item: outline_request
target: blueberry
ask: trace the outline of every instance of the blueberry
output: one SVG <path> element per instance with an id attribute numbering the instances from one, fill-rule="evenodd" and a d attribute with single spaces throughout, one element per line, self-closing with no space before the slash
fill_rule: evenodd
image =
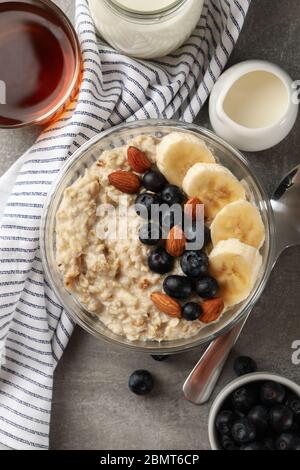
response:
<path id="1" fill-rule="evenodd" d="M 180 188 L 174 185 L 167 184 L 160 194 L 160 198 L 162 202 L 171 206 L 175 204 L 181 204 L 184 202 L 185 198 L 183 193 Z"/>
<path id="2" fill-rule="evenodd" d="M 250 442 L 254 441 L 256 437 L 256 433 L 255 426 L 246 418 L 242 419 L 240 419 L 236 421 L 233 425 L 232 430 L 232 435 L 234 439 L 237 443 L 244 444 L 250 443 Z"/>
<path id="3" fill-rule="evenodd" d="M 189 278 L 185 276 L 175 275 L 170 276 L 166 277 L 163 283 L 163 288 L 166 294 L 177 299 L 186 299 L 190 297 L 192 293 L 192 282 Z"/>
<path id="4" fill-rule="evenodd" d="M 240 450 L 245 451 L 259 451 L 264 450 L 264 449 L 263 445 L 258 442 L 250 442 L 250 443 L 242 445 L 240 448 Z"/>
<path id="5" fill-rule="evenodd" d="M 268 409 L 260 405 L 256 405 L 258 406 L 255 406 L 249 411 L 248 416 L 249 421 L 253 423 L 256 428 L 260 433 L 264 433 L 268 428 L 268 423 L 269 413 Z"/>
<path id="6" fill-rule="evenodd" d="M 152 391 L 154 384 L 153 378 L 152 376 L 148 371 L 144 370 L 138 370 L 134 372 L 133 372 L 129 379 L 128 385 L 130 390 L 134 393 L 138 395 L 144 395 Z"/>
<path id="7" fill-rule="evenodd" d="M 183 307 L 182 314 L 183 312 L 183 318 L 188 321 L 194 321 L 198 319 L 202 313 L 202 309 L 200 305 L 194 302 L 188 302 L 190 303 L 186 303 Z"/>
<path id="8" fill-rule="evenodd" d="M 221 435 L 220 438 L 220 442 L 222 449 L 226 450 L 227 451 L 233 451 L 238 450 L 238 447 L 232 438 L 228 435 Z"/>
<path id="9" fill-rule="evenodd" d="M 173 269 L 174 265 L 174 258 L 168 254 L 164 248 L 160 246 L 156 248 L 155 248 L 150 254 L 148 258 L 148 263 L 150 270 L 151 270 L 156 273 L 160 274 L 164 274 L 171 271 Z"/>
<path id="10" fill-rule="evenodd" d="M 142 217 L 146 219 L 150 217 L 151 216 L 151 212 L 152 206 L 160 204 L 160 200 L 158 196 L 154 194 L 146 192 L 142 192 L 142 193 L 138 195 L 135 201 L 135 209 L 137 214 Z"/>
<path id="11" fill-rule="evenodd" d="M 189 247 L 194 250 L 200 250 L 204 247 L 205 243 L 203 237 L 204 236 L 200 237 L 203 227 L 200 223 L 195 220 L 191 221 L 184 219 L 184 231 L 186 239 L 190 244 L 194 245 Z"/>
<path id="12" fill-rule="evenodd" d="M 270 412 L 270 424 L 273 428 L 276 431 L 282 433 L 288 432 L 292 427 L 293 425 L 293 412 L 287 407 L 283 405 L 277 405 L 271 409 Z"/>
<path id="13" fill-rule="evenodd" d="M 162 362 L 166 360 L 169 356 L 170 355 L 151 355 L 152 359 L 158 362 Z"/>
<path id="14" fill-rule="evenodd" d="M 196 238 L 196 232 L 197 228 L 196 221 L 192 221 L 191 223 L 188 219 L 188 221 L 185 221 L 184 228 L 185 238 L 186 236 L 187 241 L 192 242 L 194 242 Z"/>
<path id="15" fill-rule="evenodd" d="M 219 433 L 224 435 L 228 435 L 231 431 L 234 422 L 236 418 L 235 414 L 232 411 L 228 410 L 222 410 L 218 415 L 216 419 L 216 427 Z"/>
<path id="16" fill-rule="evenodd" d="M 166 230 L 166 234 L 168 234 L 169 230 L 174 227 L 175 223 L 175 216 L 174 212 L 170 210 L 164 213 L 161 218 L 161 222 L 162 228 Z"/>
<path id="17" fill-rule="evenodd" d="M 206 254 L 201 251 L 196 251 L 188 250 L 183 253 L 180 262 L 182 270 L 187 276 L 191 277 L 195 277 L 206 276 L 208 272 L 208 258 Z"/>
<path id="18" fill-rule="evenodd" d="M 195 290 L 200 297 L 205 298 L 212 298 L 216 296 L 218 292 L 219 288 L 219 286 L 217 282 L 214 278 L 207 276 L 196 281 L 195 284 Z"/>
<path id="19" fill-rule="evenodd" d="M 266 437 L 262 442 L 264 451 L 265 450 L 270 450 L 268 451 L 275 450 L 275 443 L 272 437 Z"/>
<path id="20" fill-rule="evenodd" d="M 261 388 L 260 394 L 261 402 L 267 406 L 272 406 L 277 404 L 281 404 L 285 401 L 286 392 L 285 388 L 280 384 L 272 381 L 268 381 L 263 384 Z"/>
<path id="21" fill-rule="evenodd" d="M 293 424 L 293 425 L 290 431 L 288 432 L 293 432 L 291 433 L 299 435 L 300 438 L 300 425 L 295 421 L 295 417 L 294 415 Z"/>
<path id="22" fill-rule="evenodd" d="M 198 220 L 189 221 L 191 220 L 185 220 L 184 229 L 185 234 L 186 238 L 189 242 L 195 242 L 196 240 L 196 235 L 199 230 L 203 230 L 203 227 Z M 198 248 L 201 249 L 211 243 L 211 234 L 210 229 L 206 226 L 204 226 L 204 237 L 202 246 Z"/>
<path id="23" fill-rule="evenodd" d="M 292 399 L 289 403 L 289 406 L 291 410 L 293 413 L 295 422 L 299 424 L 300 424 L 300 399 L 298 398 L 294 398 L 296 399 Z"/>
<path id="24" fill-rule="evenodd" d="M 159 172 L 157 171 L 152 170 L 148 171 L 143 175 L 142 182 L 143 185 L 146 189 L 155 193 L 161 192 L 163 190 L 167 183 L 167 181 L 163 175 Z"/>
<path id="25" fill-rule="evenodd" d="M 275 444 L 276 450 L 299 450 L 300 448 L 300 441 L 299 437 L 293 434 L 287 433 L 282 433 L 277 439 Z"/>
<path id="26" fill-rule="evenodd" d="M 247 374 L 252 373 L 257 371 L 257 365 L 255 361 L 251 358 L 246 356 L 240 356 L 235 360 L 234 365 L 234 370 L 237 376 L 239 377 Z"/>
<path id="27" fill-rule="evenodd" d="M 247 412 L 255 405 L 256 399 L 256 395 L 253 389 L 249 387 L 241 387 L 234 391 L 231 397 L 232 405 L 234 409 L 243 413 Z"/>
<path id="28" fill-rule="evenodd" d="M 300 400 L 300 399 L 295 393 L 288 389 L 286 391 L 286 396 L 284 402 L 285 405 L 289 407 L 291 407 L 292 402 L 296 400 L 296 401 Z"/>
<path id="29" fill-rule="evenodd" d="M 149 222 L 142 225 L 139 232 L 139 238 L 140 240 L 143 244 L 151 246 L 152 245 L 156 245 L 160 239 L 161 235 L 161 230 L 159 226 L 159 225 Z"/>
<path id="30" fill-rule="evenodd" d="M 236 409 L 234 410 L 236 415 L 238 416 L 236 417 L 243 418 L 247 418 L 247 414 L 246 410 L 245 412 L 240 411 Z"/>

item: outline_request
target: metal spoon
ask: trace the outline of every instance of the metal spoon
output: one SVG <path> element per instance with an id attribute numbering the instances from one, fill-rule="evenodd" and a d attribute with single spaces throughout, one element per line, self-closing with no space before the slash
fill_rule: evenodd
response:
<path id="1" fill-rule="evenodd" d="M 185 398 L 195 404 L 201 405 L 208 401 L 216 385 L 224 366 L 231 351 L 239 338 L 242 331 L 248 319 L 249 313 L 246 318 L 237 325 L 228 333 L 218 338 L 211 343 L 188 377 L 183 386 L 183 391 Z M 273 267 L 281 253 L 287 248 L 300 244 L 300 163 L 281 181 L 271 200 L 275 219 L 276 233 L 276 247 Z"/>

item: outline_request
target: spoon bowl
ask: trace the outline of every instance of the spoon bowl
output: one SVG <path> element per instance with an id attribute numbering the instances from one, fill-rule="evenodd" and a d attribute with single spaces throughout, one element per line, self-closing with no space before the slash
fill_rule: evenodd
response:
<path id="1" fill-rule="evenodd" d="M 271 204 L 273 209 L 276 229 L 276 243 L 275 258 L 274 262 L 276 262 L 281 253 L 286 249 L 300 244 L 300 164 L 299 164 L 284 177 L 271 198 Z"/>

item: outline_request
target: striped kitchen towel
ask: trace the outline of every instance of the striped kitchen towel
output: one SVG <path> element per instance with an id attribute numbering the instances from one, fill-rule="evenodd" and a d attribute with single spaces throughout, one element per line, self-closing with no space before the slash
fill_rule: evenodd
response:
<path id="1" fill-rule="evenodd" d="M 2 212 L 0 235 L 0 351 L 1 355 L 0 388 L 0 443 L 15 449 L 47 449 L 49 444 L 49 430 L 54 370 L 72 334 L 74 324 L 68 313 L 63 310 L 44 275 L 39 250 L 39 227 L 43 205 L 50 187 L 64 161 L 85 142 L 102 130 L 125 121 L 159 117 L 170 118 L 175 117 L 191 123 L 195 119 L 227 62 L 241 31 L 251 0 L 206 0 L 201 18 L 192 36 L 179 51 L 159 60 L 148 62 L 129 58 L 109 47 L 96 35 L 87 0 L 76 0 L 76 26 L 82 49 L 84 65 L 84 76 L 78 100 L 62 118 L 44 131 L 36 143 L 1 180 L 0 191 Z"/>

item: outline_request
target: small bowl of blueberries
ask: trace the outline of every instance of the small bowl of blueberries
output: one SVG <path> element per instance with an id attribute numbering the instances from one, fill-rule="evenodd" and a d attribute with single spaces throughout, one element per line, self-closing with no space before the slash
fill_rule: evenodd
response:
<path id="1" fill-rule="evenodd" d="M 212 449 L 229 451 L 240 450 L 300 450 L 300 386 L 288 379 L 274 373 L 258 372 L 255 361 L 249 357 L 243 356 L 236 359 L 234 369 L 238 377 L 224 388 L 216 398 L 211 408 L 209 419 L 209 438 Z"/>

